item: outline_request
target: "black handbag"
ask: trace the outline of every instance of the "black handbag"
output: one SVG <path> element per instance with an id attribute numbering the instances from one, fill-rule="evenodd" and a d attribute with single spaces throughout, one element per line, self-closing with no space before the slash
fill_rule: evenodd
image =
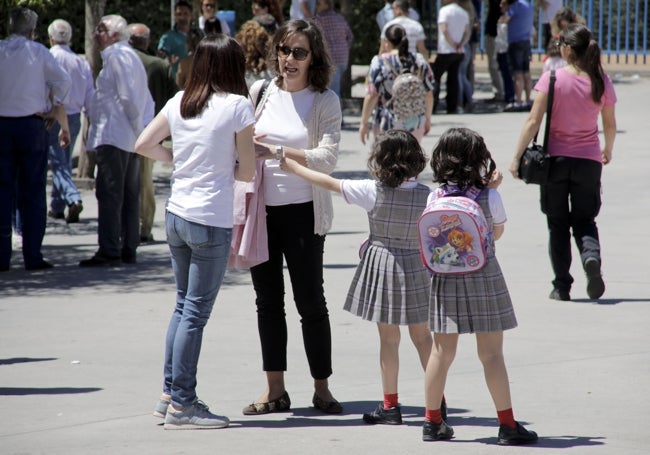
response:
<path id="1" fill-rule="evenodd" d="M 550 157 L 548 154 L 547 149 L 554 93 L 555 77 L 555 70 L 551 71 L 548 97 L 544 141 L 543 145 L 537 144 L 537 137 L 538 133 L 536 133 L 531 144 L 525 150 L 520 159 L 518 171 L 518 177 L 526 183 L 543 185 L 547 183 L 550 166 Z"/>

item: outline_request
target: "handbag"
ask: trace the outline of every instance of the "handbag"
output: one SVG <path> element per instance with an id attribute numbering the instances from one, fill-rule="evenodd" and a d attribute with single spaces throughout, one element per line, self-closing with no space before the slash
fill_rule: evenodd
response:
<path id="1" fill-rule="evenodd" d="M 525 150 L 520 159 L 518 171 L 518 177 L 527 184 L 536 184 L 543 185 L 547 183 L 550 166 L 550 157 L 547 150 L 554 93 L 555 78 L 555 70 L 551 71 L 548 97 L 544 141 L 543 146 L 537 143 L 538 131 L 530 144 Z"/>

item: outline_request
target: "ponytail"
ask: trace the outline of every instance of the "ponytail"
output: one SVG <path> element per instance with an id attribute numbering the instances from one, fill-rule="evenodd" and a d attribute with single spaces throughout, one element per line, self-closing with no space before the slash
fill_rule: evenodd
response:
<path id="1" fill-rule="evenodd" d="M 592 99 L 599 104 L 605 91 L 604 72 L 601 62 L 601 52 L 598 43 L 593 38 L 591 31 L 585 26 L 581 24 L 570 24 L 561 31 L 560 36 L 560 41 L 570 47 L 571 51 L 568 58 L 568 63 L 574 64 L 583 71 L 587 73 L 591 82 Z"/>
<path id="2" fill-rule="evenodd" d="M 397 47 L 399 59 L 403 67 L 407 67 L 410 66 L 410 61 L 409 42 L 405 33 Z"/>
<path id="3" fill-rule="evenodd" d="M 604 71 L 601 62 L 601 54 L 600 49 L 596 41 L 592 39 L 589 43 L 583 59 L 584 65 L 584 69 L 588 74 L 591 81 L 592 97 L 595 103 L 599 103 L 604 93 L 605 86 L 604 79 Z"/>

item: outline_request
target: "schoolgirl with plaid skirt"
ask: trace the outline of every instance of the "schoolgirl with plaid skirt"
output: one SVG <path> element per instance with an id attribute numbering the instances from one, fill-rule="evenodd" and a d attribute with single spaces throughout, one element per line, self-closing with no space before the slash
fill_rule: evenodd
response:
<path id="1" fill-rule="evenodd" d="M 528 430 L 514 420 L 507 371 L 503 355 L 503 331 L 516 327 L 517 323 L 507 286 L 494 252 L 494 242 L 503 234 L 506 215 L 497 188 L 502 178 L 481 136 L 474 131 L 464 128 L 451 128 L 442 134 L 432 153 L 431 166 L 434 176 L 434 182 L 464 190 L 473 186 L 481 190 L 476 202 L 481 206 L 492 234 L 486 257 L 486 266 L 476 271 L 463 274 L 434 274 L 431 282 L 429 324 L 434 340 L 425 375 L 425 392 L 426 408 L 423 429 L 423 441 L 430 441 L 451 439 L 455 433 L 438 408 L 444 389 L 448 371 L 455 357 L 459 334 L 472 333 L 476 335 L 478 354 L 483 366 L 486 383 L 497 411 L 499 423 L 498 445 L 514 445 L 534 443 L 538 438 L 536 433 Z M 437 193 L 433 192 L 429 199 L 434 198 Z"/>
<path id="2" fill-rule="evenodd" d="M 426 158 L 416 138 L 404 130 L 390 130 L 378 136 L 368 160 L 368 167 L 375 180 L 340 180 L 312 171 L 289 159 L 281 160 L 281 167 L 315 184 L 342 194 L 346 202 L 362 207 L 368 214 L 370 234 L 349 289 L 344 309 L 363 319 L 377 324 L 380 338 L 380 358 L 384 400 L 374 410 L 363 415 L 363 420 L 370 424 L 402 424 L 402 416 L 398 401 L 398 381 L 400 325 L 408 326 L 410 337 L 418 353 L 424 370 L 431 351 L 432 337 L 428 328 L 430 275 L 420 260 L 417 221 L 425 206 L 431 188 L 414 180 L 426 166 Z M 441 396 L 438 406 L 443 407 Z"/>

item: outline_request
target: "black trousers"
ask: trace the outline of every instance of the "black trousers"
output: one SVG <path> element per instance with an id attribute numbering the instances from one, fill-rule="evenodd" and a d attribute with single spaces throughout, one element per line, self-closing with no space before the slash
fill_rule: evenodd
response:
<path id="1" fill-rule="evenodd" d="M 331 331 L 329 317 L 323 287 L 323 257 L 325 237 L 314 234 L 314 223 L 313 202 L 266 207 L 269 255 L 268 261 L 251 268 L 251 274 L 256 296 L 259 335 L 262 349 L 263 365 L 264 371 L 287 371 L 287 329 L 284 297 L 285 293 L 283 269 L 283 258 L 286 262 L 296 306 L 301 319 L 303 341 L 311 374 L 314 379 L 326 379 L 332 374 L 331 355 Z"/>
<path id="2" fill-rule="evenodd" d="M 546 215 L 550 238 L 549 245 L 549 253 L 554 274 L 553 286 L 558 289 L 569 291 L 573 282 L 570 270 L 572 257 L 571 250 L 571 233 L 572 233 L 583 263 L 591 256 L 601 261 L 599 237 L 595 219 L 601 207 L 601 182 L 602 164 L 594 160 L 564 157 L 554 157 L 551 161 L 549 180 L 547 184 L 541 186 L 541 210 Z"/>
<path id="3" fill-rule="evenodd" d="M 459 83 L 458 79 L 459 67 L 464 57 L 464 54 L 453 53 L 455 54 L 437 54 L 435 61 L 432 65 L 435 80 L 433 112 L 435 112 L 439 102 L 439 98 L 442 74 L 447 73 L 446 84 L 446 113 L 456 114 L 458 101 Z"/>

